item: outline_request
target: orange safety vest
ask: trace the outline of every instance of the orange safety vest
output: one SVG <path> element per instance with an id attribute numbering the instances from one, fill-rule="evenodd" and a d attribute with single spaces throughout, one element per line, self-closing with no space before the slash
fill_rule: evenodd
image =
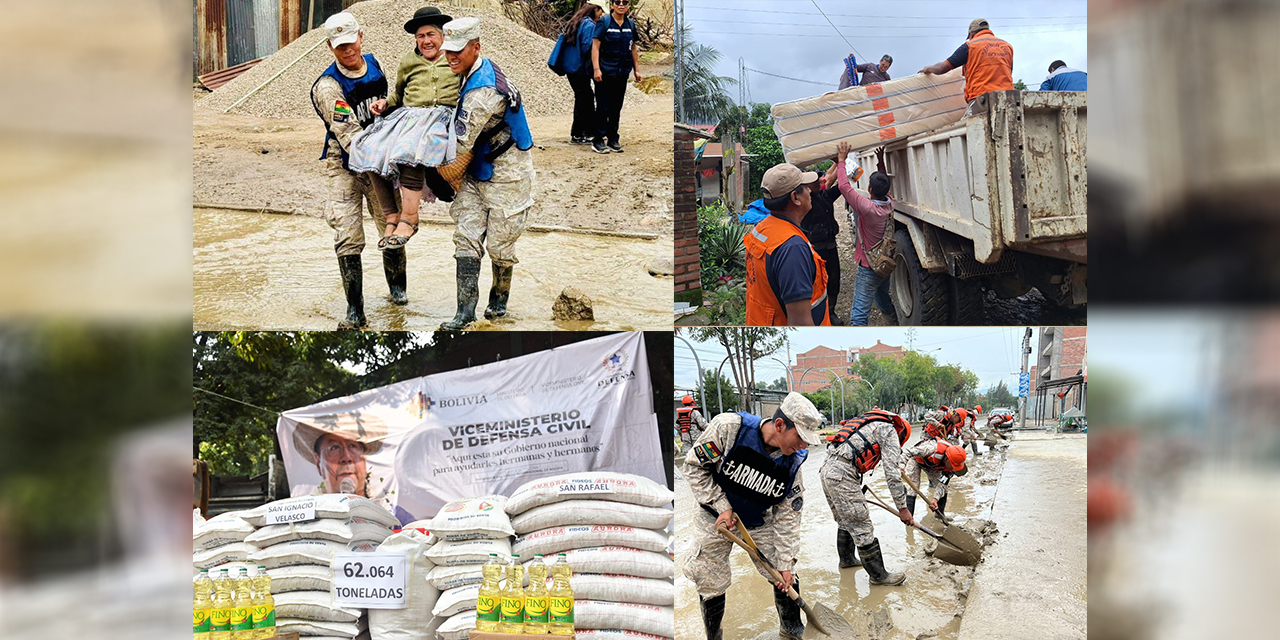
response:
<path id="1" fill-rule="evenodd" d="M 928 469 L 945 470 L 946 456 L 946 452 L 950 444 L 939 440 L 936 444 L 936 451 L 924 456 L 917 456 L 913 459 L 922 467 Z"/>
<path id="2" fill-rule="evenodd" d="M 772 290 L 766 272 L 766 258 L 785 242 L 796 236 L 803 238 L 810 247 L 816 269 L 811 300 L 811 309 L 823 305 L 823 314 L 818 326 L 831 326 L 830 316 L 826 298 L 827 282 L 825 262 L 816 252 L 804 234 L 798 227 L 779 217 L 770 215 L 756 224 L 744 238 L 746 257 L 746 326 L 784 326 L 788 324 L 784 308 Z"/>
<path id="3" fill-rule="evenodd" d="M 968 102 L 990 91 L 1014 90 L 1012 74 L 1013 49 L 1009 43 L 997 37 L 988 29 L 983 29 L 966 42 L 969 48 L 967 60 L 962 71 L 965 78 L 964 99 Z"/>
<path id="4" fill-rule="evenodd" d="M 837 447 L 856 435 L 861 441 L 861 445 L 856 442 L 851 443 L 854 453 L 853 463 L 860 473 L 867 473 L 879 463 L 881 456 L 880 443 L 871 443 L 859 430 L 864 426 L 873 422 L 888 422 L 893 425 L 898 437 L 900 446 L 910 437 L 910 424 L 895 414 L 882 410 L 874 410 L 850 421 L 833 435 L 828 437 L 829 447 Z"/>
<path id="5" fill-rule="evenodd" d="M 688 407 L 681 407 L 677 409 L 677 422 L 682 433 L 689 433 L 691 426 L 691 412 L 696 408 L 690 406 Z"/>

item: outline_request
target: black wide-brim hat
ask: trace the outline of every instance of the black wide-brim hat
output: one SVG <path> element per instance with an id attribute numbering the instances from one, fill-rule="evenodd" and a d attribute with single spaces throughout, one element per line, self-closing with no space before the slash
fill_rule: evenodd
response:
<path id="1" fill-rule="evenodd" d="M 424 7 L 417 10 L 409 21 L 404 24 L 405 31 L 413 35 L 422 25 L 435 25 L 441 27 L 452 20 L 452 17 L 443 13 L 435 7 Z"/>

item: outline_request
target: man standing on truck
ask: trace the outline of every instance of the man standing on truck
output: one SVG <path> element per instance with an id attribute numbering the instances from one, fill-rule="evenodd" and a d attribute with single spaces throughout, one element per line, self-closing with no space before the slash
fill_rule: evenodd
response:
<path id="1" fill-rule="evenodd" d="M 825 262 L 819 255 L 799 225 L 812 207 L 811 190 L 816 187 L 819 175 L 815 172 L 803 172 L 793 164 L 783 163 L 766 170 L 761 183 L 765 206 L 771 214 L 756 224 L 744 238 L 746 258 L 746 326 L 830 326 Z"/>
<path id="2" fill-rule="evenodd" d="M 893 60 L 889 54 L 884 54 L 878 64 L 870 63 L 857 64 L 854 57 L 851 53 L 844 61 L 846 68 L 841 76 L 838 89 L 843 89 L 856 85 L 863 86 L 887 81 L 891 79 L 888 72 Z M 858 71 L 863 74 L 860 83 L 857 78 Z"/>
<path id="3" fill-rule="evenodd" d="M 845 169 L 845 163 L 851 148 L 848 143 L 842 141 L 837 145 L 838 160 L 832 171 L 836 172 L 839 188 L 846 202 L 856 215 L 856 232 L 855 259 L 858 266 L 849 326 L 866 326 L 873 301 L 886 316 L 893 317 L 896 311 L 888 289 L 889 281 L 871 268 L 865 251 L 881 241 L 888 225 L 888 232 L 893 233 L 891 218 L 893 214 L 893 203 L 889 196 L 890 181 L 881 162 L 869 179 L 870 200 L 861 195 L 852 187 Z"/>
<path id="4" fill-rule="evenodd" d="M 781 640 L 799 640 L 805 631 L 798 604 L 785 593 L 790 586 L 801 592 L 798 578 L 793 574 L 800 540 L 794 534 L 801 522 L 804 488 L 800 468 L 807 458 L 807 447 L 822 442 L 818 432 L 823 416 L 809 400 L 797 392 L 790 392 L 770 419 L 746 413 L 723 413 L 715 416 L 686 458 L 685 476 L 700 508 L 694 510 L 694 553 L 682 570 L 696 586 L 707 640 L 723 640 L 721 626 L 732 576 L 729 559 L 733 544 L 717 532 L 720 525 L 732 530 L 737 520 L 750 530 L 762 556 L 773 562 L 783 580 L 774 584 L 774 598 L 779 617 Z"/>
<path id="5" fill-rule="evenodd" d="M 965 42 L 947 59 L 921 69 L 920 73 L 937 75 L 944 74 L 956 68 L 962 67 L 965 80 L 964 98 L 969 105 L 964 117 L 970 116 L 974 99 L 988 92 L 1015 89 L 1012 78 L 1013 48 L 1008 42 L 994 36 L 986 19 L 979 18 L 971 21 Z"/>
<path id="6" fill-rule="evenodd" d="M 1087 73 L 1067 67 L 1065 62 L 1056 60 L 1048 66 L 1049 76 L 1041 83 L 1040 91 L 1087 91 Z"/>

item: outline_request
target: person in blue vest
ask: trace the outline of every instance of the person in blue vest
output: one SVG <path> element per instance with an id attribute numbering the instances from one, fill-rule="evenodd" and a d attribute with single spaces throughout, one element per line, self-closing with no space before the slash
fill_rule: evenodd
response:
<path id="1" fill-rule="evenodd" d="M 799 544 L 794 534 L 800 523 L 805 491 L 799 469 L 807 458 L 807 447 L 821 443 L 818 431 L 823 418 L 812 402 L 799 393 L 789 393 L 770 419 L 747 413 L 725 413 L 715 416 L 686 456 L 685 476 L 700 508 L 695 510 L 690 558 L 684 563 L 683 573 L 696 584 L 707 640 L 721 640 L 727 590 L 731 584 L 730 553 L 734 545 L 716 531 L 719 525 L 733 530 L 738 520 L 748 529 L 762 556 L 768 558 L 782 575 L 783 581 L 774 584 L 774 598 L 780 621 L 780 633 L 782 640 L 799 640 L 804 631 L 799 605 L 785 594 L 788 587 L 801 588 L 794 571 Z"/>
<path id="2" fill-rule="evenodd" d="M 1087 91 L 1087 73 L 1067 67 L 1065 62 L 1061 60 L 1056 60 L 1048 66 L 1049 74 L 1040 87 L 1040 91 Z"/>
<path id="3" fill-rule="evenodd" d="M 488 320 L 506 317 L 514 266 L 518 261 L 513 247 L 526 227 L 528 214 L 533 205 L 532 184 L 535 174 L 532 155 L 533 141 L 518 87 L 494 62 L 481 56 L 481 21 L 473 16 L 454 20 L 444 25 L 445 39 L 443 47 L 451 69 L 464 79 L 454 121 L 458 153 L 470 151 L 473 155 L 450 209 L 455 225 L 454 235 L 457 285 L 457 312 L 455 318 L 442 324 L 440 329 L 459 330 L 475 320 L 481 260 L 487 248 L 492 265 L 493 281 L 484 315 Z"/>
<path id="4" fill-rule="evenodd" d="M 367 325 L 363 304 L 361 254 L 365 245 L 363 226 L 363 209 L 366 202 L 379 230 L 398 221 L 399 212 L 391 183 L 375 174 L 353 172 L 348 167 L 350 145 L 354 136 L 373 123 L 375 116 L 371 110 L 372 104 L 385 98 L 388 91 L 388 81 L 374 56 L 362 53 L 363 33 L 354 15 L 346 11 L 329 17 L 324 24 L 330 50 L 336 59 L 313 84 L 310 94 L 314 110 L 325 124 L 326 134 L 321 160 L 325 160 L 326 186 L 326 219 L 335 232 L 335 247 L 347 305 L 346 317 L 338 324 L 338 329 L 357 329 Z M 407 304 L 405 250 L 400 248 L 383 252 L 384 269 L 393 304 Z"/>
<path id="5" fill-rule="evenodd" d="M 610 0 L 612 10 L 597 21 L 591 55 L 594 74 L 596 101 L 596 133 L 592 142 L 593 150 L 598 153 L 623 152 L 619 134 L 619 121 L 627 86 L 628 75 L 634 74 L 636 84 L 641 82 L 634 23 L 628 14 L 632 0 Z"/>

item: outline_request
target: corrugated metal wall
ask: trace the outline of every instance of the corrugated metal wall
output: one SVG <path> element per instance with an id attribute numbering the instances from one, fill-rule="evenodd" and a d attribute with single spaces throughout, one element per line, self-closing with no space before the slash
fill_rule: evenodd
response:
<path id="1" fill-rule="evenodd" d="M 197 45 L 195 57 L 195 66 L 197 74 L 204 74 L 227 67 L 226 50 L 226 7 L 225 0 L 195 0 L 196 32 L 195 36 Z"/>
<path id="2" fill-rule="evenodd" d="M 272 54 L 280 48 L 279 31 L 280 0 L 254 0 L 253 11 L 254 15 L 255 45 L 256 57 L 264 57 Z"/>
<path id="3" fill-rule="evenodd" d="M 254 0 L 226 0 L 226 18 L 227 62 L 228 66 L 233 66 L 256 58 L 256 44 L 254 24 Z"/>

